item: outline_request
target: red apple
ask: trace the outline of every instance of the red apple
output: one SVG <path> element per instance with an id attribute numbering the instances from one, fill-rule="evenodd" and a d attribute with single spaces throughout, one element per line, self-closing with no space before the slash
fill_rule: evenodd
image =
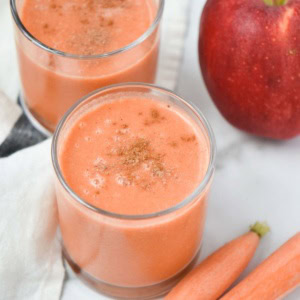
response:
<path id="1" fill-rule="evenodd" d="M 203 10 L 200 27 L 199 44 L 199 56 L 202 73 L 208 90 L 216 106 L 227 120 L 235 126 L 252 134 L 277 139 L 287 139 L 300 134 L 300 0 L 208 0 Z"/>

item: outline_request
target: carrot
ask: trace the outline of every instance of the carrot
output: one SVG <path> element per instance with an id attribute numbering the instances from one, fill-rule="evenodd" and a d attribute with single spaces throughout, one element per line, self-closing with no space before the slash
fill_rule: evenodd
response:
<path id="1" fill-rule="evenodd" d="M 234 299 L 253 300 L 259 299 L 270 300 L 277 299 L 284 296 L 296 287 L 300 285 L 300 232 L 299 232 L 291 238 L 271 255 L 266 259 L 243 280 L 236 286 L 221 298 L 223 300 L 236 300 Z"/>
<path id="2" fill-rule="evenodd" d="M 249 232 L 226 244 L 208 257 L 193 270 L 184 277 L 171 291 L 165 298 L 165 300 L 181 300 L 185 299 L 194 300 L 214 300 L 221 296 L 237 278 L 247 265 L 253 256 L 259 243 L 260 237 L 264 236 L 269 230 L 269 228 L 266 224 L 258 222 L 251 226 Z"/>

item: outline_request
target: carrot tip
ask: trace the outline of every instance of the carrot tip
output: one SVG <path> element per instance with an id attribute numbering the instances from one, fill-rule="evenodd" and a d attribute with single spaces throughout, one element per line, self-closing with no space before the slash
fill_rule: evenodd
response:
<path id="1" fill-rule="evenodd" d="M 250 231 L 254 232 L 255 233 L 261 238 L 270 231 L 270 227 L 266 224 L 268 223 L 262 222 L 256 222 L 256 223 L 250 226 Z"/>

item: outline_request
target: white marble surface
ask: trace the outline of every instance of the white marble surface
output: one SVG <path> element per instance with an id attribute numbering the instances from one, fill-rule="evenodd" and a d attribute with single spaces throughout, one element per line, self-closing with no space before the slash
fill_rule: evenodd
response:
<path id="1" fill-rule="evenodd" d="M 199 106 L 210 122 L 214 130 L 218 146 L 217 167 L 215 178 L 210 198 L 201 259 L 226 242 L 247 230 L 248 225 L 258 220 L 267 221 L 271 227 L 271 233 L 263 239 L 254 258 L 244 273 L 243 277 L 260 262 L 296 232 L 300 230 L 300 136 L 292 140 L 283 142 L 277 142 L 256 138 L 243 133 L 230 126 L 220 115 L 209 98 L 200 75 L 197 52 L 197 42 L 199 18 L 204 0 L 192 0 L 193 4 L 190 14 L 190 26 L 186 42 L 184 57 L 177 90 L 181 96 Z M 15 97 L 18 83 L 14 52 L 5 52 L 5 58 L 3 45 L 13 44 L 11 28 L 0 26 L 0 86 L 10 97 Z M 98 295 L 82 284 L 76 279 L 69 279 L 66 283 L 61 300 L 71 300 L 88 299 L 93 300 L 106 298 Z M 8 6 L 3 3 L 9 0 L 0 0 L 0 23 L 9 17 Z M 285 299 L 292 300 L 300 299 L 300 290 L 299 288 Z"/>

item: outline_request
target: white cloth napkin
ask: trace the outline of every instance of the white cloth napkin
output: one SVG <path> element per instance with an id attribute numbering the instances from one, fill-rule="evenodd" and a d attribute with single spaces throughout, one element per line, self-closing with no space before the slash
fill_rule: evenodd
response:
<path id="1" fill-rule="evenodd" d="M 57 215 L 54 191 L 52 181 L 52 169 L 50 157 L 50 139 L 37 145 L 18 152 L 0 160 L 0 235 L 1 239 L 0 248 L 0 299 L 11 300 L 57 300 L 61 295 L 65 271 L 62 262 L 60 246 L 56 238 L 57 225 Z M 189 0 L 166 0 L 166 4 L 162 27 L 161 50 L 157 79 L 158 84 L 170 89 L 175 89 L 181 60 L 187 24 Z M 0 0 L 0 28 L 6 28 L 3 43 L 0 48 L 0 69 L 9 70 L 5 75 L 2 71 L 0 77 L 0 87 L 11 97 L 16 94 L 17 84 L 12 84 L 15 80 L 17 72 L 14 61 L 11 69 L 11 60 L 4 57 L 15 58 L 11 27 L 9 15 L 8 1 Z M 9 137 L 13 135 L 20 120 L 25 121 L 20 108 L 0 92 L 0 147 L 10 142 Z M 7 73 L 11 75 L 10 79 Z"/>
<path id="2" fill-rule="evenodd" d="M 64 274 L 60 246 L 56 238 L 57 222 L 57 214 L 52 183 L 52 177 L 50 159 L 50 140 L 18 152 L 0 161 L 0 189 L 1 193 L 0 208 L 0 299 L 13 300 L 29 299 L 34 300 L 56 300 L 60 297 Z"/>

